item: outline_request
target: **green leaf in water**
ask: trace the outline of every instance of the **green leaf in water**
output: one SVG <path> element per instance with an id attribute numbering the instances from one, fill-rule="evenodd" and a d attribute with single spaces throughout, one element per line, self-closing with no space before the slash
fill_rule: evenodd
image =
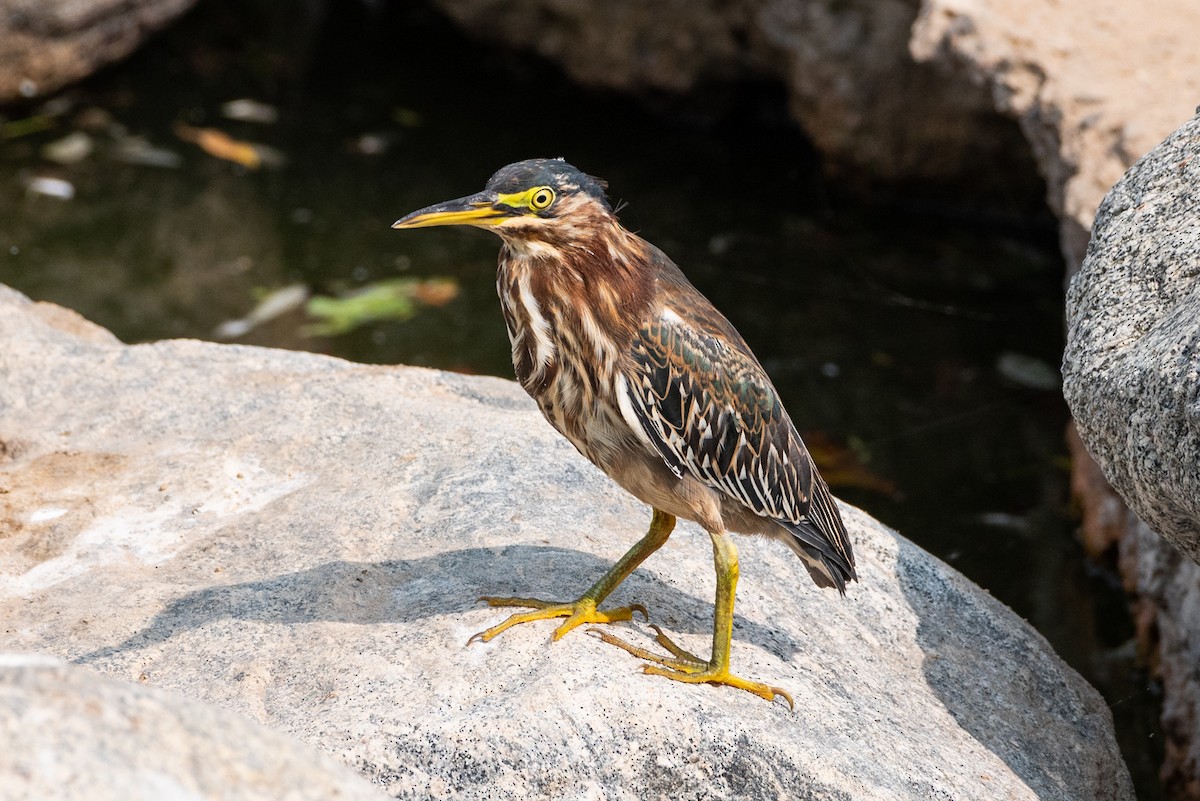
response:
<path id="1" fill-rule="evenodd" d="M 381 321 L 404 321 L 413 317 L 421 306 L 442 306 L 458 295 L 457 281 L 445 278 L 420 279 L 402 278 L 376 282 L 339 297 L 315 296 L 308 300 L 306 307 L 308 315 L 320 321 L 302 329 L 305 336 L 335 336 L 347 333 L 363 325 Z"/>
<path id="2" fill-rule="evenodd" d="M 41 114 L 0 124 L 0 138 L 10 140 L 47 130 L 54 127 L 55 122 L 52 116 Z"/>

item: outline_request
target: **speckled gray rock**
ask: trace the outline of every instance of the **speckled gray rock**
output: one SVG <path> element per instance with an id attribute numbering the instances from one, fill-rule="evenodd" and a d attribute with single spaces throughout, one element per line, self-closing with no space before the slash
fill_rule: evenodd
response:
<path id="1" fill-rule="evenodd" d="M 798 559 L 769 541 L 743 540 L 733 661 L 742 674 L 790 689 L 797 711 L 730 688 L 692 687 L 641 674 L 634 658 L 579 631 L 551 645 L 549 622 L 521 627 L 486 645 L 466 646 L 467 637 L 502 617 L 473 600 L 484 593 L 573 597 L 644 531 L 648 512 L 570 449 L 511 382 L 406 368 L 365 367 L 315 355 L 181 341 L 126 347 L 78 319 L 0 290 L 0 629 L 0 648 L 55 654 L 120 679 L 142 681 L 245 714 L 327 751 L 400 798 L 965 799 L 1132 799 L 1104 701 L 1027 624 L 951 569 L 855 509 L 844 508 L 863 578 L 844 598 L 814 588 Z M 707 652 L 713 578 L 708 538 L 689 524 L 619 589 L 614 602 L 641 601 L 686 647 Z M 623 624 L 624 636 L 649 644 L 648 628 Z"/>
<path id="2" fill-rule="evenodd" d="M 0 98 L 0 102 L 46 95 L 129 54 L 148 36 L 191 7 L 197 0 L 0 0 Z"/>
<path id="3" fill-rule="evenodd" d="M 1068 291 L 1068 339 L 1064 362 L 1064 391 L 1082 438 L 1112 484 L 1139 517 L 1195 561 L 1200 561 L 1200 114 L 1140 160 L 1108 194 L 1098 212 L 1086 258 Z"/>
<path id="4" fill-rule="evenodd" d="M 204 799 L 208 801 L 305 801 L 310 798 L 349 801 L 382 801 L 387 797 L 347 767 L 301 743 L 234 714 L 150 687 L 103 678 L 94 672 L 45 656 L 0 652 L 0 800 L 52 799 L 56 801 L 164 801 L 168 799 Z"/>

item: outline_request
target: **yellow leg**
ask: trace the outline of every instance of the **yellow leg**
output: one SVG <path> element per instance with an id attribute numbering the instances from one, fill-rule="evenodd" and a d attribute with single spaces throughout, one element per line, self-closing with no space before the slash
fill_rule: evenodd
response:
<path id="1" fill-rule="evenodd" d="M 663 657 L 625 642 L 606 632 L 595 632 L 600 638 L 654 664 L 643 666 L 644 672 L 688 683 L 706 683 L 730 686 L 746 690 L 769 700 L 782 696 L 794 710 L 793 698 L 784 689 L 748 680 L 731 674 L 729 670 L 734 604 L 739 573 L 736 549 L 728 533 L 709 533 L 713 543 L 717 585 L 714 612 L 712 657 L 706 662 L 676 645 L 658 628 L 656 640 L 674 656 Z"/>
<path id="2" fill-rule="evenodd" d="M 646 535 L 640 540 L 608 571 L 580 597 L 574 601 L 563 603 L 526 598 L 486 597 L 480 599 L 495 607 L 508 606 L 532 607 L 534 611 L 514 614 L 499 624 L 472 636 L 467 645 L 477 640 L 487 642 L 512 626 L 531 621 L 564 617 L 568 618 L 556 630 L 553 635 L 555 642 L 577 626 L 587 623 L 607 623 L 630 620 L 635 610 L 648 619 L 647 609 L 639 604 L 603 611 L 597 609 L 597 605 L 605 600 L 612 591 L 649 556 L 666 542 L 675 524 L 673 516 L 654 508 L 651 525 Z"/>

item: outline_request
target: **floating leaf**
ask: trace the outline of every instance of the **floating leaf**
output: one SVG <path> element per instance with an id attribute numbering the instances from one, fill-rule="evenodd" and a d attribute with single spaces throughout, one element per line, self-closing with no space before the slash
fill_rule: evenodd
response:
<path id="1" fill-rule="evenodd" d="M 423 281 L 418 281 L 413 290 L 413 296 L 415 300 L 427 306 L 442 307 L 457 297 L 459 293 L 459 286 L 455 281 L 447 279 L 431 279 Z"/>
<path id="2" fill-rule="evenodd" d="M 7 139 L 14 139 L 47 130 L 55 126 L 55 119 L 49 115 L 41 114 L 0 124 L 0 138 Z"/>
<path id="3" fill-rule="evenodd" d="M 1034 357 L 1014 352 L 1003 352 L 997 360 L 996 367 L 998 373 L 1004 378 L 1023 387 L 1044 391 L 1053 391 L 1059 388 L 1061 381 L 1059 371 L 1047 363 Z"/>
<path id="4" fill-rule="evenodd" d="M 415 315 L 419 305 L 442 306 L 458 295 L 458 285 L 453 279 L 435 278 L 426 280 L 403 278 L 373 283 L 340 297 L 314 296 L 307 302 L 306 313 L 320 321 L 305 328 L 303 332 L 306 336 L 334 336 L 346 333 L 366 324 L 386 320 L 404 321 Z"/>
<path id="5" fill-rule="evenodd" d="M 147 140 L 140 136 L 124 136 L 119 138 L 110 150 L 110 154 L 113 159 L 127 164 L 175 169 L 182 165 L 182 158 L 177 152 L 153 145 Z"/>
<path id="6" fill-rule="evenodd" d="M 803 434 L 803 438 L 824 479 L 833 487 L 853 487 L 877 492 L 895 500 L 902 498 L 902 494 L 893 482 L 871 471 L 862 455 L 866 448 L 859 443 L 857 447 L 836 442 L 822 431 L 808 431 Z"/>
<path id="7" fill-rule="evenodd" d="M 258 169 L 264 163 L 258 147 L 252 143 L 234 139 L 222 131 L 214 128 L 198 128 L 179 123 L 174 128 L 176 135 L 183 141 L 195 144 L 214 157 L 233 162 L 252 170 Z"/>

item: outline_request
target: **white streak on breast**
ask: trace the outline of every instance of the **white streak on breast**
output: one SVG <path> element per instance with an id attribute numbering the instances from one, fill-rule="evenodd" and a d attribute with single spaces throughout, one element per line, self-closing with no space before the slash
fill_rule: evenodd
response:
<path id="1" fill-rule="evenodd" d="M 523 274 L 518 279 L 519 300 L 525 308 L 534 337 L 535 373 L 541 372 L 555 356 L 555 346 L 550 335 L 550 327 L 548 322 L 542 314 L 540 306 L 530 288 L 528 276 Z"/>
<path id="2" fill-rule="evenodd" d="M 535 239 L 514 238 L 511 243 L 511 247 L 520 255 L 527 257 L 546 257 L 557 258 L 559 250 L 545 242 Z"/>
<path id="3" fill-rule="evenodd" d="M 612 368 L 614 361 L 608 338 L 604 335 L 594 317 L 588 309 L 582 307 L 579 311 L 584 334 L 590 340 L 602 375 L 608 373 Z"/>

